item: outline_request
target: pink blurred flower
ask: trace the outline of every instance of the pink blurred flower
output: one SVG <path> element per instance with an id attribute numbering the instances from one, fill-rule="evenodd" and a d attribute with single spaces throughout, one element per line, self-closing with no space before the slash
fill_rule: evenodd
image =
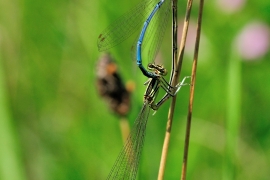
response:
<path id="1" fill-rule="evenodd" d="M 241 9 L 245 3 L 247 1 L 245 0 L 217 0 L 217 4 L 220 9 L 227 13 L 233 13 Z"/>
<path id="2" fill-rule="evenodd" d="M 185 53 L 192 58 L 193 58 L 194 53 L 196 36 L 197 30 L 197 24 L 193 21 L 191 20 L 189 24 L 188 32 L 186 42 L 185 49 Z M 202 61 L 204 59 L 206 60 L 211 53 L 211 46 L 206 36 L 201 31 L 200 40 L 200 46 L 199 55 Z M 183 20 L 179 20 L 181 21 L 178 21 L 179 26 L 178 27 L 178 43 L 180 43 L 181 42 L 183 26 Z"/>
<path id="3" fill-rule="evenodd" d="M 192 55 L 194 50 L 195 41 L 196 37 L 196 25 L 192 20 L 189 24 L 189 27 L 186 41 L 186 45 L 185 49 L 188 54 Z M 177 23 L 179 23 L 178 32 L 178 42 L 180 42 L 182 37 L 183 24 L 183 20 L 182 20 Z"/>
<path id="4" fill-rule="evenodd" d="M 270 37 L 269 28 L 268 26 L 262 23 L 258 22 L 254 22 L 245 26 L 240 33 L 236 39 L 236 46 L 237 50 L 241 57 L 247 60 L 257 59 L 265 54 L 269 49 L 269 41 Z"/>

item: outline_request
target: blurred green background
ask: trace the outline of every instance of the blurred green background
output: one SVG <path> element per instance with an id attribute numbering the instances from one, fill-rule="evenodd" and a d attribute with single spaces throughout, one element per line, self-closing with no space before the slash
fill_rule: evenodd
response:
<path id="1" fill-rule="evenodd" d="M 14 180 L 105 179 L 109 172 L 123 144 L 117 116 L 111 112 L 105 102 L 98 95 L 95 85 L 95 66 L 101 54 L 97 49 L 96 41 L 99 33 L 126 11 L 139 2 L 120 0 L 78 1 L 50 0 L 42 1 L 26 0 L 16 1 L 1 0 L 0 6 L 0 180 Z M 270 178 L 270 114 L 270 72 L 269 36 L 270 12 L 270 1 L 226 1 L 206 1 L 203 15 L 202 34 L 195 90 L 195 96 L 187 179 L 226 179 L 265 180 Z M 137 179 L 156 179 L 157 175 L 165 131 L 167 114 L 170 102 L 166 102 L 155 115 L 149 117 L 146 139 Z M 189 87 L 182 88 L 178 96 L 165 175 L 165 179 L 180 179 L 187 109 L 189 94 Z M 146 80 L 137 69 L 135 62 L 131 60 L 129 48 L 135 38 L 131 38 L 110 51 L 118 65 L 124 81 L 132 80 L 136 85 L 132 97 L 132 108 L 127 118 L 131 125 L 140 109 L 145 88 L 143 84 Z M 188 44 L 186 50 L 181 78 L 190 75 L 198 6 L 197 0 L 193 6 Z M 170 68 L 171 50 L 171 35 L 170 22 L 168 26 L 159 56 L 168 69 Z M 179 1 L 179 26 L 180 32 L 182 27 L 181 22 L 185 13 L 186 1 Z M 259 30 L 241 38 L 249 24 L 263 28 L 263 34 Z M 249 39 L 243 42 L 243 38 Z M 249 49 L 244 45 L 250 45 Z"/>

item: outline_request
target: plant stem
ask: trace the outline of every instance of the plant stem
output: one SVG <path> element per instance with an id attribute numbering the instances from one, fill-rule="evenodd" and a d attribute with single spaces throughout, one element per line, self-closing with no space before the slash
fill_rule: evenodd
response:
<path id="1" fill-rule="evenodd" d="M 172 73 L 170 79 L 170 83 L 173 87 L 177 84 L 181 70 L 185 46 L 186 41 L 190 15 L 192 4 L 192 0 L 188 0 L 186 13 L 185 20 L 183 28 L 179 54 L 177 59 L 176 60 L 177 50 L 176 46 L 177 42 L 177 0 L 172 0 L 173 12 L 173 44 L 173 54 L 172 59 L 173 57 L 172 64 Z M 168 118 L 167 123 L 165 137 L 164 141 L 163 146 L 159 170 L 158 179 L 161 180 L 164 178 L 164 174 L 165 170 L 166 162 L 168 151 L 169 144 L 172 125 L 173 117 L 175 106 L 176 101 L 176 97 L 175 95 L 172 99 L 170 107 L 168 114 Z"/>
<path id="2" fill-rule="evenodd" d="M 241 63 L 239 55 L 234 49 L 232 49 L 231 56 L 229 59 L 228 69 L 227 100 L 227 110 L 226 131 L 225 154 L 224 158 L 223 167 L 223 175 L 222 179 L 227 180 L 236 179 L 236 175 L 235 164 L 237 148 L 237 138 L 239 133 L 239 129 L 241 117 Z"/>
<path id="3" fill-rule="evenodd" d="M 186 129 L 185 142 L 184 149 L 183 162 L 182 167 L 181 180 L 185 180 L 186 178 L 187 165 L 188 159 L 189 142 L 190 136 L 191 124 L 193 105 L 194 96 L 195 84 L 196 74 L 198 58 L 199 47 L 200 39 L 201 26 L 202 20 L 202 16 L 203 10 L 204 0 L 200 0 L 199 14 L 198 18 L 197 27 L 196 39 L 195 44 L 194 56 L 192 70 L 191 81 L 190 92 L 190 96 L 188 110 L 187 122 Z"/>
<path id="4" fill-rule="evenodd" d="M 120 128 L 122 137 L 123 143 L 125 143 L 127 139 L 129 134 L 130 134 L 130 129 L 128 121 L 126 118 L 122 117 L 121 119 L 120 117 L 119 124 Z"/>
<path id="5" fill-rule="evenodd" d="M 9 106 L 7 98 L 8 100 L 8 95 L 5 84 L 6 84 L 5 79 L 2 59 L 0 59 L 0 115 L 0 179 L 11 180 L 24 180 L 27 178 L 26 177 L 23 166 L 21 154 L 21 148 L 18 141 L 18 135 L 16 131 L 16 124 L 13 124 L 10 111 L 8 108 Z"/>

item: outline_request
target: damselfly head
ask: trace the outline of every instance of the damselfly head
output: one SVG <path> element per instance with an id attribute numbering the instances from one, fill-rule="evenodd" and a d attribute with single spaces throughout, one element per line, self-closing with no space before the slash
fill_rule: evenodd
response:
<path id="1" fill-rule="evenodd" d="M 158 75 L 165 76 L 167 75 L 167 70 L 161 65 L 157 65 L 153 63 L 149 63 L 148 65 L 148 69 L 154 72 Z"/>

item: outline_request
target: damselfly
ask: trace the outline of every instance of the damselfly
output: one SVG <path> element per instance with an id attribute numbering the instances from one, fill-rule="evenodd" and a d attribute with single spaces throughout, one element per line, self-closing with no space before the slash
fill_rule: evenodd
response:
<path id="1" fill-rule="evenodd" d="M 136 31 L 137 28 L 141 26 L 144 21 L 144 24 L 137 42 L 137 53 L 136 51 L 137 64 L 144 75 L 150 78 L 157 78 L 159 76 L 160 80 L 161 87 L 166 91 L 166 95 L 163 98 L 158 105 L 156 109 L 172 95 L 172 87 L 163 77 L 168 72 L 164 71 L 162 76 L 156 74 L 155 75 L 155 71 L 150 71 L 154 67 L 166 70 L 160 65 L 156 65 L 155 63 L 151 63 L 147 65 L 148 70 L 143 66 L 141 53 L 147 46 L 148 61 L 152 61 L 155 57 L 157 53 L 164 35 L 167 20 L 170 13 L 170 0 L 160 0 L 157 4 L 155 0 L 145 0 L 139 4 L 130 11 L 125 14 L 119 18 L 116 22 L 112 24 L 101 33 L 98 38 L 98 47 L 100 51 L 103 51 L 109 49 L 123 41 Z"/>
<path id="2" fill-rule="evenodd" d="M 152 78 L 147 81 L 147 87 L 144 96 L 144 101 L 143 106 L 137 118 L 134 123 L 132 130 L 128 138 L 113 167 L 107 179 L 107 180 L 111 179 L 120 180 L 134 180 L 136 177 L 143 145 L 144 143 L 146 128 L 147 123 L 150 109 L 156 110 L 160 104 L 155 102 L 156 96 L 159 90 L 159 87 L 162 87 L 162 81 L 164 69 L 158 66 L 152 66 L 152 70 L 155 71 L 156 77 Z M 173 96 L 180 90 L 181 86 L 185 85 L 184 82 L 187 77 L 186 77 L 174 88 L 175 92 L 168 92 Z"/>
<path id="3" fill-rule="evenodd" d="M 144 96 L 144 103 L 125 145 L 119 155 L 107 179 L 119 179 L 134 180 L 136 177 L 145 135 L 146 126 L 150 110 L 151 109 L 156 110 L 170 97 L 176 94 L 184 84 L 186 77 L 176 87 L 172 87 L 164 78 L 167 73 L 166 69 L 161 65 L 157 65 L 153 63 L 148 64 L 147 69 L 142 65 L 141 50 L 142 43 L 147 44 L 151 38 L 151 41 L 148 52 L 149 58 L 150 60 L 154 59 L 159 48 L 164 32 L 166 25 L 166 21 L 168 17 L 170 9 L 169 6 L 169 0 L 160 0 L 156 5 L 154 0 L 147 0 L 149 1 L 144 1 L 131 10 L 132 11 L 125 14 L 115 23 L 111 25 L 100 34 L 98 38 L 98 47 L 100 51 L 106 50 L 118 44 L 127 38 L 142 24 L 143 18 L 147 18 L 145 21 L 137 43 L 137 64 L 144 75 L 150 79 L 145 84 L 147 87 Z M 164 89 L 166 93 L 164 97 L 158 102 L 155 101 L 160 87 Z M 164 8 L 160 8 L 163 4 Z"/>

